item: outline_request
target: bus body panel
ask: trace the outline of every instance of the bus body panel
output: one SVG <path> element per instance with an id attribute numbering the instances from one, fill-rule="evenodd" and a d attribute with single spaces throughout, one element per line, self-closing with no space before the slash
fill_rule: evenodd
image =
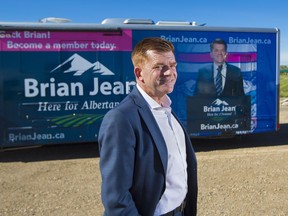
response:
<path id="1" fill-rule="evenodd" d="M 279 29 L 202 27 L 188 26 L 164 26 L 135 24 L 123 25 L 65 25 L 25 24 L 17 23 L 4 25 L 0 23 L 0 111 L 1 147 L 11 147 L 16 146 L 96 142 L 99 128 L 102 119 L 106 112 L 119 104 L 135 85 L 135 81 L 131 59 L 131 52 L 136 43 L 146 37 L 159 37 L 171 41 L 174 45 L 178 76 L 174 91 L 169 95 L 172 100 L 172 107 L 191 136 L 201 137 L 235 135 L 274 131 L 279 129 L 279 109 L 278 105 L 279 97 Z M 216 38 L 222 38 L 228 43 L 228 62 L 240 68 L 242 72 L 245 96 L 241 97 L 199 97 L 194 94 L 198 70 L 211 62 L 209 44 Z"/>

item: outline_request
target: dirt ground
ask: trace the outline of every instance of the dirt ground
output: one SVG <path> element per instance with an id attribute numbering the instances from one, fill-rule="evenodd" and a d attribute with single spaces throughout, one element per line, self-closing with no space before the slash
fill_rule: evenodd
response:
<path id="1" fill-rule="evenodd" d="M 259 215 L 280 216 L 288 215 L 288 105 L 282 104 L 280 111 L 281 128 L 278 132 L 258 135 L 250 135 L 241 139 L 203 140 L 193 140 L 198 162 L 199 186 L 198 216 L 207 215 L 211 216 L 222 215 Z M 75 216 L 96 216 L 104 214 L 100 196 L 100 188 L 101 180 L 99 172 L 99 159 L 96 145 L 82 144 L 83 145 L 53 146 L 12 150 L 2 149 L 0 153 L 0 216 L 7 216 Z"/>

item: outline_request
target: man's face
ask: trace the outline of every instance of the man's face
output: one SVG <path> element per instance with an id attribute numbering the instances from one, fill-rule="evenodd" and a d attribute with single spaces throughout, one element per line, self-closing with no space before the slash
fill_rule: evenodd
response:
<path id="1" fill-rule="evenodd" d="M 156 100 L 161 99 L 164 95 L 172 92 L 177 78 L 177 73 L 176 66 L 177 64 L 173 52 L 160 53 L 155 51 L 147 51 L 148 60 L 139 67 L 135 67 L 135 72 L 137 79 L 138 84 L 142 87 L 147 94 Z"/>
<path id="2" fill-rule="evenodd" d="M 216 64 L 223 64 L 225 62 L 227 54 L 225 50 L 225 46 L 222 44 L 214 44 L 213 49 L 210 54 L 213 60 Z"/>

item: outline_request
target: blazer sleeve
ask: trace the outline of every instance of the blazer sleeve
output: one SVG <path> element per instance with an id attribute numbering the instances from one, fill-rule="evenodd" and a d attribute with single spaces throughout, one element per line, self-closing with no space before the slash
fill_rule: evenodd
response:
<path id="1" fill-rule="evenodd" d="M 212 96 L 216 95 L 216 89 L 214 83 L 213 74 L 213 70 L 212 66 L 210 67 L 208 67 L 202 68 L 198 71 L 196 84 L 195 89 L 195 95 L 207 95 Z"/>
<path id="2" fill-rule="evenodd" d="M 129 190 L 131 187 L 133 178 L 134 160 L 135 154 L 134 150 L 135 146 L 135 137 L 129 119 L 126 118 L 124 114 L 116 109 L 117 110 L 112 110 L 106 114 L 102 122 L 99 132 L 99 139 L 98 139 L 100 150 L 100 169 L 102 177 L 102 188 L 101 192 L 102 200 L 105 210 L 105 215 L 139 215 L 136 207 Z"/>
<path id="3" fill-rule="evenodd" d="M 244 91 L 243 82 L 242 72 L 241 72 L 240 68 L 237 67 L 229 64 L 227 67 L 226 81 L 225 86 L 223 91 L 223 95 L 226 96 L 241 96 L 245 95 Z"/>

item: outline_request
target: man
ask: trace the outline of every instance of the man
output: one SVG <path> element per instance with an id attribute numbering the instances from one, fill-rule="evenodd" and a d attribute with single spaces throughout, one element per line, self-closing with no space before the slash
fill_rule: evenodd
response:
<path id="1" fill-rule="evenodd" d="M 137 85 L 129 95 L 115 108 L 109 111 L 105 116 L 101 125 L 99 133 L 100 161 L 100 169 L 102 177 L 102 199 L 105 210 L 104 215 L 121 215 L 130 216 L 141 215 L 145 216 L 162 215 L 184 215 L 191 216 L 196 215 L 197 199 L 197 167 L 195 154 L 189 137 L 170 107 L 171 102 L 167 94 L 172 92 L 177 78 L 176 63 L 173 44 L 160 38 L 146 38 L 139 42 L 135 47 L 132 53 L 132 58 Z"/>
<path id="2" fill-rule="evenodd" d="M 237 67 L 233 65 L 226 63 L 227 51 L 227 45 L 225 41 L 221 39 L 215 39 L 210 45 L 210 55 L 213 60 L 213 64 L 199 70 L 197 82 L 196 81 L 195 95 L 225 96 L 244 96 L 243 80 L 241 70 Z"/>

